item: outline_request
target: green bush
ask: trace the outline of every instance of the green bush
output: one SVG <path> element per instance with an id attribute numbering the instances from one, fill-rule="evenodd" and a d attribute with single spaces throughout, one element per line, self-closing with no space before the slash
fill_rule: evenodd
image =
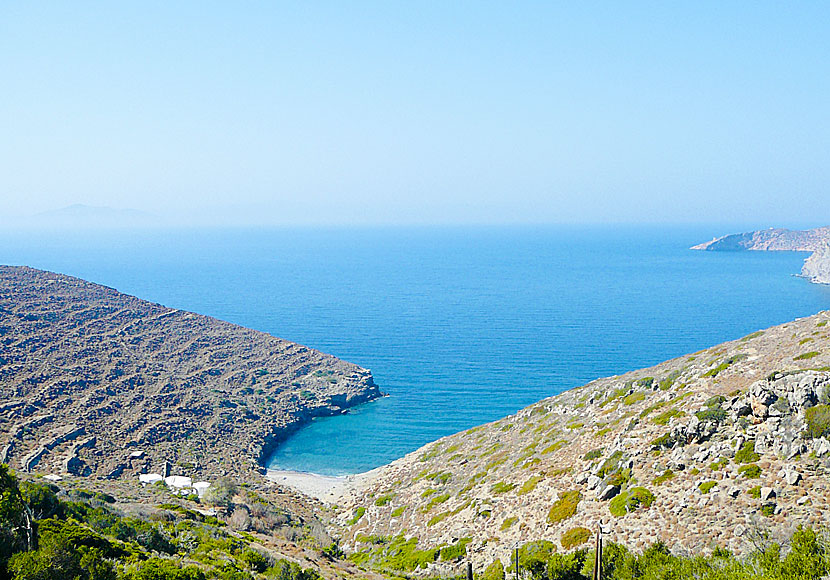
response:
<path id="1" fill-rule="evenodd" d="M 565 532 L 561 537 L 560 542 L 564 549 L 568 550 L 574 547 L 584 544 L 591 538 L 592 534 L 589 529 L 582 527 L 576 527 Z"/>
<path id="2" fill-rule="evenodd" d="M 571 490 L 561 494 L 557 501 L 553 504 L 548 513 L 547 520 L 549 523 L 554 524 L 565 520 L 571 517 L 576 513 L 577 507 L 582 498 L 581 493 L 577 490 Z"/>
<path id="3" fill-rule="evenodd" d="M 492 485 L 490 489 L 491 493 L 497 494 L 501 494 L 506 493 L 512 490 L 517 487 L 517 484 L 513 483 L 497 482 L 496 484 Z"/>
<path id="4" fill-rule="evenodd" d="M 806 352 L 794 357 L 794 360 L 798 361 L 803 360 L 808 360 L 815 357 L 819 356 L 821 353 L 817 351 L 808 351 L 810 352 Z"/>
<path id="5" fill-rule="evenodd" d="M 721 423 L 727 418 L 727 412 L 723 409 L 719 407 L 714 407 L 712 408 L 708 408 L 695 413 L 695 416 L 702 422 Z"/>
<path id="6" fill-rule="evenodd" d="M 716 461 L 709 464 L 709 468 L 713 471 L 718 471 L 724 468 L 728 463 L 728 459 L 724 457 Z"/>
<path id="7" fill-rule="evenodd" d="M 830 436 L 830 405 L 825 404 L 821 404 L 805 409 L 805 420 L 807 424 L 807 428 L 804 437 L 809 439 L 818 438 L 825 436 Z"/>
<path id="8" fill-rule="evenodd" d="M 760 467 L 756 464 L 749 464 L 741 466 L 738 470 L 739 474 L 744 476 L 749 479 L 756 479 L 760 477 L 762 471 Z"/>
<path id="9" fill-rule="evenodd" d="M 655 500 L 654 496 L 650 491 L 643 487 L 635 487 L 629 490 L 624 491 L 611 500 L 609 507 L 610 513 L 616 517 L 621 517 L 641 507 L 646 508 L 650 507 Z"/>
<path id="10" fill-rule="evenodd" d="M 657 415 L 651 420 L 653 424 L 662 425 L 667 425 L 672 418 L 685 416 L 686 412 L 673 408 Z"/>
<path id="11" fill-rule="evenodd" d="M 705 482 L 701 482 L 698 487 L 702 494 L 707 494 L 717 485 L 717 481 L 707 481 Z"/>
<path id="12" fill-rule="evenodd" d="M 648 376 L 637 380 L 635 384 L 639 387 L 648 389 L 652 387 L 655 381 L 653 377 Z"/>
<path id="13" fill-rule="evenodd" d="M 670 436 L 672 435 L 668 433 L 651 440 L 650 445 L 654 448 L 659 449 L 664 447 L 669 448 L 674 444 L 674 439 Z"/>
<path id="14" fill-rule="evenodd" d="M 489 565 L 484 571 L 481 577 L 481 580 L 505 580 L 505 572 L 504 567 L 500 560 L 497 559 Z"/>
<path id="15" fill-rule="evenodd" d="M 623 405 L 629 406 L 641 401 L 645 400 L 645 392 L 637 391 L 626 396 L 623 400 Z"/>
<path id="16" fill-rule="evenodd" d="M 540 579 L 544 578 L 548 567 L 548 563 L 555 554 L 557 550 L 555 545 L 551 542 L 546 540 L 538 540 L 529 542 L 520 546 L 518 555 L 519 567 L 529 571 L 534 579 Z M 515 552 L 511 553 L 511 569 L 515 570 L 516 565 Z"/>
<path id="17" fill-rule="evenodd" d="M 734 460 L 735 462 L 740 464 L 747 463 L 751 463 L 760 460 L 760 455 L 755 452 L 755 440 L 746 440 L 743 444 L 740 449 L 736 452 Z"/>
<path id="18" fill-rule="evenodd" d="M 518 521 L 518 517 L 507 517 L 502 523 L 500 527 L 500 531 L 505 531 L 511 527 Z"/>
<path id="19" fill-rule="evenodd" d="M 422 507 L 422 511 L 425 513 L 429 511 L 434 507 L 445 502 L 450 499 L 450 493 L 442 493 L 444 494 L 434 495 L 426 505 Z"/>
<path id="20" fill-rule="evenodd" d="M 394 493 L 388 493 L 380 496 L 375 500 L 374 504 L 377 506 L 383 506 L 389 503 L 397 495 Z"/>
<path id="21" fill-rule="evenodd" d="M 654 479 L 654 485 L 661 485 L 666 482 L 674 478 L 676 474 L 670 469 L 666 469 L 663 473 Z"/>
<path id="22" fill-rule="evenodd" d="M 533 476 L 525 481 L 522 485 L 517 492 L 519 496 L 528 494 L 536 488 L 538 482 L 542 480 L 542 476 Z"/>
<path id="23" fill-rule="evenodd" d="M 736 362 L 745 359 L 747 355 L 743 354 L 739 354 L 733 356 L 726 359 L 721 363 L 715 367 L 711 369 L 702 375 L 704 377 L 715 377 Z"/>
<path id="24" fill-rule="evenodd" d="M 351 526 L 357 523 L 363 516 L 366 512 L 366 508 L 361 506 L 356 508 L 353 514 L 353 517 L 347 521 L 347 525 Z"/>
<path id="25" fill-rule="evenodd" d="M 598 458 L 602 456 L 603 450 L 602 448 L 598 448 L 589 451 L 583 455 L 582 459 L 586 461 L 590 461 Z"/>
<path id="26" fill-rule="evenodd" d="M 469 536 L 458 540 L 456 544 L 439 549 L 439 559 L 442 561 L 455 561 L 459 560 L 467 554 L 466 547 L 472 540 Z"/>

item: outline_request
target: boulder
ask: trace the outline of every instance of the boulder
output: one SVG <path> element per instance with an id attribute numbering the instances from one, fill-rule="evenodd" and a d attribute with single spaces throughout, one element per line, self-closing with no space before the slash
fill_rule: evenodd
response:
<path id="1" fill-rule="evenodd" d="M 801 474 L 797 471 L 793 469 L 785 473 L 784 480 L 789 485 L 796 485 L 800 482 L 802 478 Z"/>
<path id="2" fill-rule="evenodd" d="M 597 493 L 597 499 L 603 501 L 609 500 L 619 494 L 620 490 L 620 486 L 616 485 L 607 485 Z"/>

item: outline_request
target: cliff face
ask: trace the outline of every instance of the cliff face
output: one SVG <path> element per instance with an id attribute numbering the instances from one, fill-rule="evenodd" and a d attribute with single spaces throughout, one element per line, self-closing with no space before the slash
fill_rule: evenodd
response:
<path id="1" fill-rule="evenodd" d="M 830 226 L 807 230 L 790 230 L 780 228 L 728 235 L 691 247 L 695 250 L 722 251 L 742 251 L 746 250 L 759 251 L 816 251 L 824 240 L 830 239 Z"/>
<path id="2" fill-rule="evenodd" d="M 282 436 L 312 416 L 341 413 L 347 407 L 381 396 L 369 371 L 318 351 L 226 322 L 144 301 L 83 280 L 24 267 L 0 267 L 0 460 L 19 470 L 101 476 L 115 478 L 150 470 L 160 472 L 165 461 L 171 463 L 173 473 L 207 477 L 228 473 L 243 477 L 255 472 Z"/>
<path id="3" fill-rule="evenodd" d="M 600 380 L 537 403 L 507 418 L 441 439 L 381 469 L 375 480 L 347 503 L 340 520 L 344 527 L 343 545 L 370 560 L 385 548 L 379 537 L 416 537 L 422 550 L 465 542 L 468 555 L 479 569 L 499 558 L 506 565 L 514 544 L 544 539 L 556 543 L 560 550 L 587 540 L 587 532 L 603 521 L 613 540 L 638 549 L 658 540 L 686 553 L 711 550 L 715 544 L 741 553 L 751 550 L 758 532 L 768 532 L 779 538 L 800 524 L 818 526 L 830 519 L 830 313 L 821 313 L 645 369 Z"/>
<path id="4" fill-rule="evenodd" d="M 826 284 L 830 284 L 830 242 L 825 240 L 817 250 L 806 260 L 802 269 L 802 275 L 814 283 Z"/>

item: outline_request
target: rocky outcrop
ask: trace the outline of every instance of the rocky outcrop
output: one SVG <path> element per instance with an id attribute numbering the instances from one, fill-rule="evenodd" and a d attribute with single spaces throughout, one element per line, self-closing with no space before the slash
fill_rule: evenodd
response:
<path id="1" fill-rule="evenodd" d="M 816 251 L 806 260 L 802 269 L 802 276 L 815 283 L 826 284 L 830 284 L 830 242 L 824 241 Z"/>
<path id="2" fill-rule="evenodd" d="M 340 413 L 348 407 L 381 396 L 370 371 L 306 347 L 219 320 L 147 302 L 83 280 L 29 268 L 0 266 L 0 456 L 15 467 L 33 471 L 118 477 L 158 468 L 169 460 L 174 470 L 206 477 L 230 474 L 247 479 L 264 461 L 277 440 L 312 416 Z M 135 451 L 142 451 L 141 461 L 128 460 Z"/>
<path id="3" fill-rule="evenodd" d="M 815 252 L 821 245 L 824 240 L 830 239 L 830 226 L 806 230 L 791 230 L 780 228 L 776 228 L 723 236 L 704 243 L 693 246 L 692 250 L 723 251 L 798 251 Z"/>
<path id="4" fill-rule="evenodd" d="M 802 251 L 813 252 L 805 261 L 800 275 L 813 283 L 830 284 L 830 226 L 808 230 L 771 229 L 739 234 L 730 234 L 692 247 L 693 250 L 722 251 Z"/>
<path id="5" fill-rule="evenodd" d="M 441 439 L 385 467 L 357 494 L 340 501 L 341 544 L 352 551 L 370 551 L 379 538 L 401 535 L 418 538 L 421 550 L 454 544 L 460 538 L 468 538 L 467 555 L 479 569 L 498 559 L 508 563 L 512 545 L 543 539 L 560 544 L 564 534 L 578 527 L 593 529 L 602 522 L 612 540 L 638 550 L 658 540 L 686 553 L 709 552 L 716 544 L 742 554 L 753 550 L 753 539 L 767 534 L 780 541 L 798 525 L 818 527 L 830 520 L 830 313 L 821 313 L 639 371 L 603 379 L 544 400 L 504 419 Z"/>

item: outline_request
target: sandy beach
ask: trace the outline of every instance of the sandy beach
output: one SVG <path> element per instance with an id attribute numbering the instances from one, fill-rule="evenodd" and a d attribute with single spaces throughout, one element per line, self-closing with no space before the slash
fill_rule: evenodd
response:
<path id="1" fill-rule="evenodd" d="M 304 472 L 268 469 L 266 476 L 277 484 L 288 487 L 329 504 L 340 503 L 348 503 L 348 499 L 371 482 L 379 472 L 380 468 L 357 474 L 341 476 L 327 476 Z"/>

